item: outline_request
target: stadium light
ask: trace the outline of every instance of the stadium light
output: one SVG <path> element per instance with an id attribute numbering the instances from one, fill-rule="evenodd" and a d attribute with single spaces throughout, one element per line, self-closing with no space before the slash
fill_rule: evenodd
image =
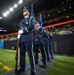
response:
<path id="1" fill-rule="evenodd" d="M 12 12 L 13 10 L 12 6 L 9 10 L 10 11 Z"/>
<path id="2" fill-rule="evenodd" d="M 71 6 L 68 8 L 71 9 Z"/>
<path id="3" fill-rule="evenodd" d="M 50 16 L 49 14 L 48 16 Z"/>
<path id="4" fill-rule="evenodd" d="M 9 13 L 9 11 L 5 11 L 7 12 L 3 13 L 3 17 L 7 17 L 7 16 Z"/>
<path id="5" fill-rule="evenodd" d="M 64 2 L 61 3 L 64 4 Z"/>
<path id="6" fill-rule="evenodd" d="M 3 19 L 1 16 L 0 19 Z"/>
<path id="7" fill-rule="evenodd" d="M 13 8 L 17 8 L 19 6 L 16 4 L 15 3 Z"/>
<path id="8" fill-rule="evenodd" d="M 19 0 L 18 4 L 22 4 L 23 2 L 23 0 Z"/>
<path id="9" fill-rule="evenodd" d="M 66 16 L 66 18 L 69 18 L 69 16 Z"/>
<path id="10" fill-rule="evenodd" d="M 15 3 L 13 7 L 10 7 L 9 11 L 5 11 L 7 12 L 3 13 L 3 17 L 7 17 L 9 13 L 13 11 L 15 7 L 16 9 L 18 6 L 18 4 L 22 4 L 23 2 L 23 0 L 19 0 L 19 1 L 16 5 Z M 1 16 L 0 19 L 2 19 Z"/>
<path id="11" fill-rule="evenodd" d="M 7 17 L 7 13 L 3 13 L 3 17 Z"/>
<path id="12" fill-rule="evenodd" d="M 65 11 L 67 9 L 62 9 Z"/>
<path id="13" fill-rule="evenodd" d="M 7 14 L 9 14 L 9 11 L 6 11 Z"/>
<path id="14" fill-rule="evenodd" d="M 60 13 L 60 10 L 57 12 Z"/>

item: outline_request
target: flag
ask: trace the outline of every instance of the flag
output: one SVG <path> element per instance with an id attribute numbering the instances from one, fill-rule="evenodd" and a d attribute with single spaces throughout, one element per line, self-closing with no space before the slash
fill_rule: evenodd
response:
<path id="1" fill-rule="evenodd" d="M 40 21 L 39 19 L 40 23 L 40 28 L 44 27 L 43 26 L 42 21 L 42 17 L 40 13 Z"/>
<path id="2" fill-rule="evenodd" d="M 35 17 L 34 16 L 33 5 L 31 5 L 31 16 Z"/>

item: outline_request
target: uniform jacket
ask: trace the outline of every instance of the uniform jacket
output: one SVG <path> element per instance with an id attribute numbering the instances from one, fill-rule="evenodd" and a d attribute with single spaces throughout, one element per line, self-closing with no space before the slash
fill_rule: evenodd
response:
<path id="1" fill-rule="evenodd" d="M 20 26 L 19 30 L 22 29 L 23 29 L 24 32 L 21 37 L 20 41 L 23 42 L 29 41 L 33 41 L 33 34 L 32 30 L 34 27 L 35 23 L 35 19 L 32 17 L 33 18 L 29 17 L 28 18 L 24 18 L 20 23 Z"/>

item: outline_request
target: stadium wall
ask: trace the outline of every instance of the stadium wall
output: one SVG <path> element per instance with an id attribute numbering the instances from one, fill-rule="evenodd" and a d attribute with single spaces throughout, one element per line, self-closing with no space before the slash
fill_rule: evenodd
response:
<path id="1" fill-rule="evenodd" d="M 66 35 L 57 35 L 52 37 L 52 47 L 54 52 L 60 54 L 74 55 L 74 34 L 70 34 Z M 17 41 L 15 40 L 13 41 L 7 41 L 3 42 L 5 43 L 5 49 L 11 49 L 15 50 L 16 48 Z"/>
<path id="2" fill-rule="evenodd" d="M 58 35 L 53 37 L 53 43 L 52 41 L 53 46 L 53 50 L 58 54 L 65 54 L 70 55 L 74 55 L 74 34 L 70 34 L 66 35 Z"/>
<path id="3" fill-rule="evenodd" d="M 4 43 L 5 47 L 3 48 L 7 49 L 16 50 L 17 40 L 13 40 L 15 41 L 4 41 Z"/>

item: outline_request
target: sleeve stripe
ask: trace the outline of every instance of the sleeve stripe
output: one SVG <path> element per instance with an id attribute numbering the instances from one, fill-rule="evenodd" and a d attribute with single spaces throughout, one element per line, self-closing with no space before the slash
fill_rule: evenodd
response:
<path id="1" fill-rule="evenodd" d="M 29 33 L 28 29 L 26 27 L 25 30 Z"/>

